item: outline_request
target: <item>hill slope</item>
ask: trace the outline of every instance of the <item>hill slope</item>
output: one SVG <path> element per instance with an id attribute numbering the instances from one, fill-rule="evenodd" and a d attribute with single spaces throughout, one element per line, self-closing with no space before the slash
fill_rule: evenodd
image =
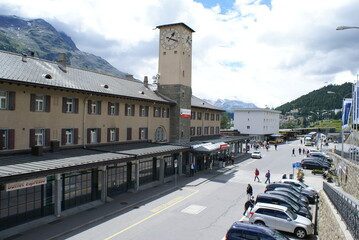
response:
<path id="1" fill-rule="evenodd" d="M 126 77 L 127 73 L 122 72 L 118 70 L 102 58 L 89 53 L 83 52 L 79 50 L 69 36 L 62 32 L 58 32 L 53 26 L 41 19 L 35 19 L 29 20 L 13 16 L 6 16 L 0 15 L 0 50 L 10 51 L 8 52 L 31 54 L 33 51 L 34 56 L 43 59 L 51 61 L 56 61 L 59 53 L 66 53 L 67 57 L 67 64 L 71 66 L 121 77 Z"/>
<path id="2" fill-rule="evenodd" d="M 300 115 L 307 115 L 311 111 L 317 111 L 337 109 L 342 109 L 342 99 L 345 97 L 351 98 L 352 88 L 353 83 L 345 83 L 341 85 L 329 85 L 317 90 L 315 90 L 292 101 L 282 105 L 275 109 L 281 111 L 283 115 L 292 110 L 297 109 L 300 111 Z M 333 94 L 329 94 L 327 91 L 334 92 Z"/>

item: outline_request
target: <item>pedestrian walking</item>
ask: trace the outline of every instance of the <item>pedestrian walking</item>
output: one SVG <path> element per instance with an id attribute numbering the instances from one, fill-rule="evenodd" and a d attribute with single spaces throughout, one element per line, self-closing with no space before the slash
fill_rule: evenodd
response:
<path id="1" fill-rule="evenodd" d="M 275 144 L 275 150 L 277 150 L 277 144 Z"/>
<path id="2" fill-rule="evenodd" d="M 268 184 L 266 183 L 270 184 L 270 171 L 269 169 L 265 175 L 266 179 L 265 184 Z"/>
<path id="3" fill-rule="evenodd" d="M 260 182 L 260 180 L 258 176 L 259 176 L 259 171 L 256 167 L 255 171 L 255 175 L 254 182 L 257 178 L 258 182 Z"/>
<path id="4" fill-rule="evenodd" d="M 195 168 L 195 164 L 193 163 L 191 163 L 190 168 L 190 176 L 193 176 L 194 174 Z"/>
<path id="5" fill-rule="evenodd" d="M 244 207 L 244 211 L 243 215 L 245 215 L 245 214 L 249 208 L 253 208 L 254 204 L 254 196 L 253 196 L 245 203 Z"/>
<path id="6" fill-rule="evenodd" d="M 295 156 L 295 148 L 293 148 L 292 151 L 292 156 Z"/>
<path id="7" fill-rule="evenodd" d="M 298 153 L 299 151 L 299 155 L 301 155 L 302 150 L 299 146 Z"/>
<path id="8" fill-rule="evenodd" d="M 266 150 L 267 152 L 269 148 L 269 144 L 267 144 L 266 146 Z"/>
<path id="9" fill-rule="evenodd" d="M 246 192 L 247 194 L 248 200 L 250 200 L 253 194 L 253 190 L 251 185 L 249 184 L 248 184 Z"/>

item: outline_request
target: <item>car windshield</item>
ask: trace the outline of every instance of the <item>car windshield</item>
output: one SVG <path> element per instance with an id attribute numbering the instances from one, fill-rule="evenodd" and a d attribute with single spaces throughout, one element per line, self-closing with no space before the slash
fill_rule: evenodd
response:
<path id="1" fill-rule="evenodd" d="M 253 152 L 253 154 L 260 154 L 260 152 Z"/>
<path id="2" fill-rule="evenodd" d="M 278 188 L 280 189 L 274 189 L 276 190 L 286 192 L 291 195 L 296 196 L 294 197 L 300 198 L 300 194 L 294 191 L 291 191 L 291 189 L 284 189 Z"/>
<path id="3" fill-rule="evenodd" d="M 292 211 L 291 209 L 287 208 L 286 212 L 289 217 L 290 215 L 290 218 L 294 220 L 297 219 L 297 214 Z"/>
<path id="4" fill-rule="evenodd" d="M 300 207 L 293 201 L 288 198 L 286 199 L 288 204 L 296 211 L 299 211 L 300 209 Z"/>
<path id="5" fill-rule="evenodd" d="M 273 235 L 274 239 L 279 240 L 287 240 L 288 238 L 279 232 L 275 230 L 272 232 L 272 237 Z"/>

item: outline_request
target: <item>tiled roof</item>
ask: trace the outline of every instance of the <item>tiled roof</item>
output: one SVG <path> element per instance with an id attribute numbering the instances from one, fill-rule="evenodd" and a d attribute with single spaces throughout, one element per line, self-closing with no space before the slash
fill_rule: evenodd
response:
<path id="1" fill-rule="evenodd" d="M 210 104 L 204 101 L 203 100 L 192 95 L 191 102 L 192 107 L 196 107 L 201 108 L 210 109 L 224 112 L 226 110 L 224 110 L 220 108 Z"/>
<path id="2" fill-rule="evenodd" d="M 159 96 L 153 91 L 145 87 L 142 81 L 130 80 L 80 69 L 68 66 L 66 66 L 66 72 L 60 69 L 57 63 L 43 60 L 27 56 L 25 61 L 23 61 L 23 55 L 0 51 L 0 79 L 15 82 L 27 84 L 44 85 L 51 87 L 61 88 L 107 95 L 121 96 L 131 98 L 154 101 L 164 102 L 168 103 L 169 101 Z"/>

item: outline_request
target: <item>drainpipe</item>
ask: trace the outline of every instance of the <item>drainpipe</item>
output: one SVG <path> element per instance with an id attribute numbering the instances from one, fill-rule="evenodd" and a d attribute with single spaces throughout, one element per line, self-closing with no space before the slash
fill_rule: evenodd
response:
<path id="1" fill-rule="evenodd" d="M 86 130 L 85 127 L 86 117 L 86 113 L 87 107 L 86 109 L 86 104 L 88 101 L 88 99 L 89 97 L 85 97 L 84 99 L 83 106 L 83 121 L 82 126 L 83 124 L 82 129 L 83 127 L 82 132 L 83 132 L 82 141 L 83 148 L 86 148 L 85 139 L 85 134 L 87 138 L 87 134 L 85 130 Z M 89 95 L 91 96 L 93 94 Z"/>

